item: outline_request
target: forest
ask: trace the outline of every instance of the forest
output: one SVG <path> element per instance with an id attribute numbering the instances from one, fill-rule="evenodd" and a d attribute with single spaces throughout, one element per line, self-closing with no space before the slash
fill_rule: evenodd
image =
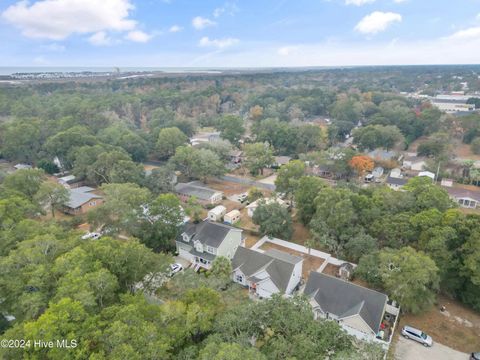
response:
<path id="1" fill-rule="evenodd" d="M 375 166 L 366 153 L 377 148 L 405 150 L 418 139 L 424 139 L 417 152 L 428 158 L 427 169 L 469 184 L 480 181 L 480 171 L 470 163 L 463 164 L 459 175 L 450 174 L 446 166 L 455 140 L 480 151 L 480 115 L 454 117 L 443 113 L 426 102 L 405 96 L 404 92 L 418 92 L 426 95 L 458 90 L 467 78 L 472 91 L 480 89 L 477 66 L 377 67 L 207 75 L 190 75 L 84 82 L 40 82 L 0 86 L 0 160 L 11 164 L 24 163 L 34 167 L 9 173 L 0 167 L 0 300 L 2 337 L 16 339 L 76 339 L 79 345 L 69 353 L 74 359 L 380 359 L 383 355 L 377 347 L 359 342 L 341 331 L 334 322 L 314 320 L 308 300 L 300 296 L 291 300 L 277 297 L 260 302 L 249 301 L 240 287 L 230 282 L 231 266 L 220 261 L 205 275 L 186 270 L 182 276 L 168 278 L 168 266 L 173 262 L 174 242 L 185 214 L 198 222 L 203 208 L 193 200 L 183 204 L 173 192 L 173 178 L 180 174 L 183 179 L 207 181 L 229 173 L 230 153 L 235 149 L 245 152 L 245 176 L 257 180 L 278 154 L 294 159 L 277 171 L 276 190 L 295 204 L 295 214 L 275 205 L 262 205 L 252 218 L 261 233 L 291 240 L 294 220 L 304 225 L 312 235 L 304 246 L 324 250 L 358 265 L 355 276 L 401 303 L 403 311 L 416 314 L 434 305 L 439 292 L 480 312 L 480 214 L 462 212 L 444 190 L 426 178 L 411 178 L 402 191 L 393 191 L 384 186 L 362 187 L 364 174 Z M 103 192 L 105 202 L 84 216 L 55 218 L 67 199 L 66 188 L 49 180 L 53 174 L 70 173 Z M 65 353 L 56 349 L 1 349 L 2 359 L 64 359 Z M 190 147 L 189 139 L 202 129 L 220 132 L 220 141 Z M 93 229 L 101 227 L 106 235 L 96 241 L 83 241 L 78 225 L 87 221 Z M 315 167 L 331 174 L 336 186 L 310 172 Z M 148 173 L 143 166 L 150 162 L 161 165 Z M 252 200 L 262 196 L 253 189 L 249 196 Z M 393 164 L 375 161 L 389 170 Z M 350 137 L 352 146 L 344 146 Z"/>

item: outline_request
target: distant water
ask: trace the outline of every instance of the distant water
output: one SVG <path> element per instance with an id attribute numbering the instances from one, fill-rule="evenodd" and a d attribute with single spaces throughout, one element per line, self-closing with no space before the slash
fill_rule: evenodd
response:
<path id="1" fill-rule="evenodd" d="M 26 73 L 67 72 L 76 72 L 74 73 L 83 72 L 116 72 L 118 68 L 121 73 L 136 72 L 147 72 L 160 71 L 169 73 L 184 72 L 220 72 L 227 69 L 192 68 L 177 68 L 155 67 L 123 67 L 119 68 L 113 67 L 4 67 L 0 66 L 0 75 L 10 75 L 16 73 Z"/>

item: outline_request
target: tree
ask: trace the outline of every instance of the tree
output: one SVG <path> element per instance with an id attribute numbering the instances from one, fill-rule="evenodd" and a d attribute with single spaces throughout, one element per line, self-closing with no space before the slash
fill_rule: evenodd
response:
<path id="1" fill-rule="evenodd" d="M 169 128 L 165 128 L 160 131 L 156 145 L 156 148 L 159 155 L 162 158 L 168 159 L 175 154 L 177 148 L 184 145 L 188 140 L 187 136 L 176 127 Z"/>
<path id="2" fill-rule="evenodd" d="M 161 194 L 145 208 L 141 228 L 137 236 L 147 245 L 157 251 L 165 251 L 173 248 L 173 242 L 179 234 L 180 227 L 183 222 L 184 217 L 184 213 L 177 196 L 173 194 Z"/>
<path id="3" fill-rule="evenodd" d="M 379 254 L 379 272 L 381 275 L 383 286 L 391 298 L 399 302 L 404 310 L 414 313 L 418 313 L 423 310 L 427 309 L 435 303 L 435 292 L 438 290 L 439 282 L 438 268 L 433 260 L 421 251 L 418 252 L 410 247 L 405 247 L 397 250 L 389 249 L 382 250 Z"/>
<path id="4" fill-rule="evenodd" d="M 192 178 L 200 178 L 206 181 L 208 177 L 222 176 L 226 170 L 223 163 L 217 154 L 216 154 L 210 150 L 182 146 L 177 149 L 174 156 L 170 160 L 171 166 L 180 171 L 186 176 Z"/>
<path id="5" fill-rule="evenodd" d="M 21 120 L 7 123 L 5 126 L 0 128 L 0 135 L 1 151 L 4 157 L 11 161 L 17 161 L 27 163 L 34 163 L 38 158 L 44 138 L 42 137 L 41 124 L 39 120 Z"/>
<path id="6" fill-rule="evenodd" d="M 478 137 L 473 140 L 472 139 L 471 145 L 471 149 L 474 154 L 480 155 L 480 137 Z"/>
<path id="7" fill-rule="evenodd" d="M 43 183 L 45 174 L 42 169 L 20 169 L 4 178 L 3 185 L 6 189 L 18 192 L 24 195 L 29 199 L 32 200 L 40 188 L 42 183 Z"/>
<path id="8" fill-rule="evenodd" d="M 224 360 L 226 359 L 231 360 L 265 360 L 268 358 L 259 352 L 256 348 L 243 346 L 239 344 L 235 343 L 219 343 L 212 341 L 207 344 L 204 349 L 201 350 L 198 359 L 201 360 Z"/>
<path id="9" fill-rule="evenodd" d="M 66 188 L 59 184 L 48 181 L 45 181 L 40 187 L 38 191 L 35 196 L 36 200 L 41 204 L 50 208 L 51 214 L 54 219 L 56 210 L 62 209 L 69 200 L 69 192 Z"/>
<path id="10" fill-rule="evenodd" d="M 281 167 L 277 173 L 277 177 L 275 181 L 276 189 L 279 192 L 283 192 L 289 197 L 294 193 L 298 186 L 299 179 L 304 175 L 305 171 L 305 162 L 298 160 L 294 160 L 286 164 Z"/>
<path id="11" fill-rule="evenodd" d="M 444 133 L 435 133 L 426 141 L 421 143 L 418 147 L 417 151 L 419 156 L 428 156 L 436 158 L 442 157 L 446 153 L 448 149 L 449 143 L 449 138 L 448 134 Z"/>
<path id="12" fill-rule="evenodd" d="M 261 199 L 259 205 L 255 211 L 252 218 L 253 223 L 260 226 L 260 232 L 264 235 L 281 238 L 286 240 L 290 239 L 293 233 L 292 219 L 287 209 L 278 203 L 274 202 L 267 204 L 263 201 Z"/>
<path id="13" fill-rule="evenodd" d="M 268 166 L 272 164 L 274 159 L 273 156 L 273 151 L 270 145 L 262 143 L 255 143 L 251 144 L 246 144 L 245 147 L 246 160 L 245 163 L 247 167 L 254 176 L 259 173 L 263 175 L 263 169 Z"/>
<path id="14" fill-rule="evenodd" d="M 297 188 L 294 194 L 294 197 L 297 209 L 297 215 L 302 223 L 306 225 L 310 222 L 316 211 L 315 199 L 320 191 L 325 187 L 326 187 L 326 183 L 321 179 L 317 177 L 309 176 L 304 176 L 299 179 Z"/>
<path id="15" fill-rule="evenodd" d="M 358 145 L 362 150 L 368 149 L 372 150 L 378 148 L 384 148 L 388 150 L 394 147 L 395 145 L 404 140 L 403 136 L 397 126 L 370 125 L 353 130 L 353 134 L 354 138 L 354 143 Z"/>
<path id="16" fill-rule="evenodd" d="M 348 256 L 352 261 L 357 262 L 364 255 L 369 254 L 375 252 L 378 248 L 378 244 L 376 239 L 365 233 L 361 232 L 350 239 L 345 245 L 345 250 Z"/>
<path id="17" fill-rule="evenodd" d="M 164 167 L 155 168 L 146 176 L 145 181 L 145 185 L 154 195 L 158 195 L 164 193 L 173 192 L 174 184 L 176 176 L 173 171 L 166 166 L 162 166 Z"/>
<path id="18" fill-rule="evenodd" d="M 101 188 L 105 195 L 105 202 L 100 206 L 88 213 L 89 220 L 92 225 L 97 226 L 105 225 L 108 229 L 114 233 L 125 231 L 129 234 L 135 233 L 140 225 L 139 219 L 143 216 L 143 206 L 149 202 L 150 194 L 147 189 L 139 187 L 137 184 L 125 183 L 123 184 L 104 184 Z"/>
<path id="19" fill-rule="evenodd" d="M 259 188 L 253 187 L 249 189 L 248 194 L 248 201 L 251 203 L 258 199 L 262 198 L 263 197 L 263 193 Z"/>
<path id="20" fill-rule="evenodd" d="M 241 138 L 245 132 L 245 129 L 243 125 L 243 120 L 240 116 L 230 115 L 225 115 L 218 120 L 217 128 L 221 131 L 221 138 L 228 140 L 233 144 L 238 144 Z"/>
<path id="21" fill-rule="evenodd" d="M 356 171 L 359 176 L 362 177 L 368 172 L 372 171 L 374 167 L 374 163 L 372 159 L 369 157 L 364 155 L 361 155 L 352 157 L 349 163 L 349 165 L 352 169 Z"/>
<path id="22" fill-rule="evenodd" d="M 231 261 L 227 258 L 223 256 L 217 256 L 212 263 L 212 266 L 210 270 L 210 274 L 213 276 L 218 277 L 224 280 L 229 281 L 232 275 L 233 270 L 232 269 Z"/>
<path id="23" fill-rule="evenodd" d="M 60 170 L 56 164 L 52 161 L 45 159 L 40 159 L 38 163 L 38 168 L 42 169 L 43 170 L 48 174 L 55 174 L 59 172 Z"/>
<path id="24" fill-rule="evenodd" d="M 446 191 L 432 183 L 431 179 L 427 177 L 416 177 L 409 180 L 407 184 L 403 187 L 406 191 L 410 191 L 414 196 L 416 201 L 415 202 L 416 207 L 421 210 L 435 208 L 440 211 L 444 211 L 455 206 L 453 202 Z"/>

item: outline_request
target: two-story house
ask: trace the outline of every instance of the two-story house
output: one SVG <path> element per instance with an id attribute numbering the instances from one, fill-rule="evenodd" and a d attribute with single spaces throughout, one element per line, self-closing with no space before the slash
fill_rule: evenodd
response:
<path id="1" fill-rule="evenodd" d="M 189 261 L 194 265 L 196 269 L 202 268 L 209 269 L 216 256 L 223 256 L 229 259 L 232 259 L 239 246 L 243 243 L 242 234 L 242 230 L 228 225 L 208 221 L 204 221 L 197 224 L 191 223 L 186 224 L 184 230 L 176 242 L 176 246 L 179 256 Z"/>
<path id="2" fill-rule="evenodd" d="M 277 293 L 289 295 L 293 292 L 300 282 L 302 274 L 303 259 L 275 249 L 269 249 L 264 253 L 239 246 L 232 260 L 233 275 L 233 281 L 247 287 L 251 293 L 261 298 L 268 298 Z"/>

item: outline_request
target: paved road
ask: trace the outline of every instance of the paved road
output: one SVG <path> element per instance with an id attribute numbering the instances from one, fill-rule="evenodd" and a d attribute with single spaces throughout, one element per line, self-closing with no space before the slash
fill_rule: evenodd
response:
<path id="1" fill-rule="evenodd" d="M 400 336 L 395 348 L 395 360 L 469 360 L 469 354 L 463 353 L 455 350 L 439 343 L 434 343 L 431 348 L 426 347 L 412 340 L 408 340 Z"/>

